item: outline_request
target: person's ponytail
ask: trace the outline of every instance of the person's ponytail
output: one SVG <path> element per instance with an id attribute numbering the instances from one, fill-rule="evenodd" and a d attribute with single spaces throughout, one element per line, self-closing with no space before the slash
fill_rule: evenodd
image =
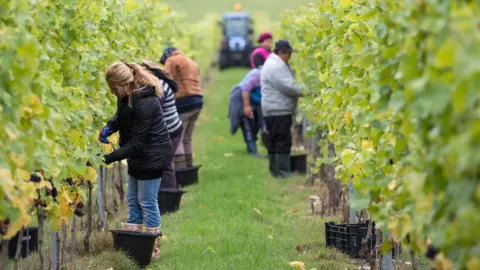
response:
<path id="1" fill-rule="evenodd" d="M 174 93 L 178 92 L 178 85 L 169 72 L 155 63 L 151 61 L 145 60 L 142 61 L 142 66 L 146 68 L 148 70 L 154 75 L 168 84 Z"/>
<path id="2" fill-rule="evenodd" d="M 156 95 L 160 97 L 163 96 L 163 88 L 159 79 L 152 74 L 147 70 L 141 66 L 135 63 L 128 63 L 127 65 L 131 68 L 134 79 L 134 82 L 139 85 L 146 86 L 151 86 L 155 87 Z"/>

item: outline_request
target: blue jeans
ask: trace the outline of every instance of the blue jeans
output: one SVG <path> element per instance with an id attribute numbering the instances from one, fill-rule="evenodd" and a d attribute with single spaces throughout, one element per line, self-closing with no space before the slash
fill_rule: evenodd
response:
<path id="1" fill-rule="evenodd" d="M 160 214 L 158 206 L 158 194 L 161 181 L 161 178 L 149 180 L 138 180 L 129 175 L 127 193 L 127 202 L 129 211 L 127 223 L 131 224 L 140 225 L 144 224 L 148 228 L 153 228 L 160 227 Z"/>

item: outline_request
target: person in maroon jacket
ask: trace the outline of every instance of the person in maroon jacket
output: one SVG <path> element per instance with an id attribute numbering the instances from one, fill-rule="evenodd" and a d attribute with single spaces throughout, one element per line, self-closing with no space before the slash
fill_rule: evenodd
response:
<path id="1" fill-rule="evenodd" d="M 263 66 L 263 65 L 270 54 L 271 53 L 272 45 L 272 41 L 273 37 L 271 33 L 267 32 L 265 32 L 260 35 L 258 39 L 258 43 L 261 45 L 253 51 L 250 57 L 250 61 L 251 67 L 252 69 L 257 68 Z"/>

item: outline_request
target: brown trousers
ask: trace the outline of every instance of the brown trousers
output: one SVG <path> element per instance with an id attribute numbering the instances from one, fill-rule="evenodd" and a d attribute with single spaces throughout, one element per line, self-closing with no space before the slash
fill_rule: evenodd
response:
<path id="1" fill-rule="evenodd" d="M 180 114 L 180 118 L 183 123 L 183 130 L 179 145 L 176 150 L 174 156 L 175 168 L 178 169 L 190 167 L 193 165 L 193 160 L 192 139 L 195 126 L 201 111 L 201 109 L 197 109 L 192 111 Z"/>

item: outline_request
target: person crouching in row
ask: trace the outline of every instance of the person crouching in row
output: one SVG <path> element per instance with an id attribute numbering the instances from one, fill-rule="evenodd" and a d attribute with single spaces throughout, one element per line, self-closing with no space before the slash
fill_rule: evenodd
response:
<path id="1" fill-rule="evenodd" d="M 261 106 L 260 79 L 260 68 L 256 68 L 247 73 L 240 83 L 235 86 L 231 91 L 229 108 L 230 130 L 231 134 L 234 135 L 239 127 L 241 128 L 244 139 L 247 146 L 247 154 L 257 157 L 263 157 L 258 153 L 257 144 L 257 136 L 259 131 L 261 131 L 263 141 L 265 146 L 268 137 L 265 122 L 262 115 Z"/>

